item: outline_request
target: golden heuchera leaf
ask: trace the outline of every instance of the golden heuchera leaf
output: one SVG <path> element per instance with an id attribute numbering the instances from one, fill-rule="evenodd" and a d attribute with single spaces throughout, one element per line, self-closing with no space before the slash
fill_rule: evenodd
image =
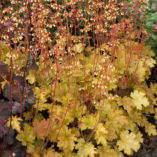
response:
<path id="1" fill-rule="evenodd" d="M 98 148 L 98 152 L 99 156 L 97 157 L 123 157 L 122 153 L 118 151 L 118 153 L 115 149 L 111 149 L 109 146 L 103 147 L 104 146 L 99 146 Z"/>
<path id="2" fill-rule="evenodd" d="M 0 82 L 2 90 L 3 88 L 4 90 L 4 86 L 7 84 L 9 84 L 9 83 L 6 79 L 2 82 Z"/>
<path id="3" fill-rule="evenodd" d="M 130 117 L 132 121 L 140 126 L 144 127 L 144 121 L 146 121 L 146 117 L 142 116 L 142 113 L 139 111 L 133 111 L 130 113 Z"/>
<path id="4" fill-rule="evenodd" d="M 49 149 L 49 151 L 48 149 L 46 153 L 44 153 L 43 157 L 62 157 L 62 154 L 61 154 L 57 152 L 54 151 L 56 150 L 53 150 Z"/>
<path id="5" fill-rule="evenodd" d="M 84 139 L 81 138 L 78 142 L 77 146 L 76 144 L 76 149 L 78 149 L 78 156 L 81 157 L 94 157 L 94 156 L 96 153 L 96 149 L 93 144 L 89 142 L 90 143 L 85 143 Z"/>
<path id="6" fill-rule="evenodd" d="M 62 156 L 63 154 L 63 157 L 77 157 L 79 156 L 75 153 L 67 152 L 63 152 Z"/>
<path id="7" fill-rule="evenodd" d="M 34 70 L 30 70 L 29 73 L 30 74 L 26 77 L 26 81 L 27 79 L 29 83 L 32 84 L 35 82 L 35 71 Z"/>
<path id="8" fill-rule="evenodd" d="M 70 94 L 68 92 L 66 95 L 62 97 L 62 104 L 65 106 L 69 105 L 69 104 L 72 99 Z"/>
<path id="9" fill-rule="evenodd" d="M 22 121 L 22 119 L 21 118 L 16 116 L 12 116 L 12 120 L 10 117 L 7 122 L 7 126 L 9 127 L 11 123 L 12 128 L 18 131 L 19 133 L 20 129 L 20 121 Z"/>
<path id="10" fill-rule="evenodd" d="M 32 156 L 33 157 L 40 157 L 39 153 L 35 151 L 35 152 L 32 153 Z M 31 156 L 27 155 L 29 156 L 26 155 L 26 157 L 31 157 Z"/>
<path id="11" fill-rule="evenodd" d="M 106 126 L 113 128 L 114 130 L 118 130 L 123 127 L 129 124 L 129 122 L 127 116 L 125 116 L 123 110 L 119 109 L 120 110 L 115 110 L 113 109 L 110 114 L 110 111 L 108 114 L 108 120 L 106 122 Z"/>
<path id="12" fill-rule="evenodd" d="M 108 132 L 106 138 L 108 141 L 112 141 L 116 139 L 117 139 L 117 135 L 116 130 L 110 127 L 110 126 L 108 127 L 107 128 Z"/>
<path id="13" fill-rule="evenodd" d="M 101 144 L 100 143 L 104 145 L 102 146 L 106 146 L 107 144 L 106 137 L 107 131 L 105 127 L 104 128 L 103 123 L 99 123 L 96 129 L 95 136 L 95 137 L 97 144 Z"/>
<path id="14" fill-rule="evenodd" d="M 37 100 L 38 98 L 40 104 L 41 103 L 45 103 L 47 99 L 46 96 L 49 92 L 50 94 L 50 90 L 48 87 L 47 89 L 43 88 L 40 90 L 40 88 L 36 87 L 35 90 L 35 95 Z"/>
<path id="15" fill-rule="evenodd" d="M 131 93 L 131 96 L 133 100 L 134 104 L 137 109 L 142 110 L 142 106 L 146 106 L 145 107 L 149 106 L 149 102 L 147 97 L 146 97 L 145 93 L 137 90 L 133 90 L 135 91 Z"/>
<path id="16" fill-rule="evenodd" d="M 144 81 L 145 80 L 146 70 L 147 70 L 145 66 L 144 65 L 143 61 L 140 60 L 138 66 L 136 73 L 140 82 Z"/>
<path id="17" fill-rule="evenodd" d="M 40 111 L 48 109 L 48 111 L 51 107 L 51 105 L 47 103 L 46 104 L 47 98 L 47 96 L 50 92 L 50 88 L 44 89 L 46 88 L 42 88 L 40 91 L 40 88 L 36 87 L 35 88 L 35 94 L 36 100 L 36 104 L 34 104 L 34 108 L 38 108 L 39 112 Z"/>
<path id="18" fill-rule="evenodd" d="M 147 121 L 145 121 L 145 132 L 148 133 L 149 136 L 154 135 L 154 136 L 157 135 L 157 131 L 155 127 L 156 126 L 152 124 Z"/>
<path id="19" fill-rule="evenodd" d="M 123 73 L 125 69 L 125 63 L 126 65 L 125 60 L 126 50 L 124 46 L 125 45 L 119 45 L 118 49 L 116 53 L 117 61 L 118 59 L 118 64 L 117 65 L 120 73 L 123 74 Z"/>
<path id="20" fill-rule="evenodd" d="M 122 97 L 123 98 L 119 97 L 118 96 L 117 101 L 119 106 L 123 106 L 125 110 L 129 113 L 133 110 L 134 106 L 134 104 L 131 98 L 126 96 Z"/>
<path id="21" fill-rule="evenodd" d="M 155 116 L 154 117 L 156 121 L 157 119 L 157 108 L 155 108 Z"/>
<path id="22" fill-rule="evenodd" d="M 135 151 L 137 152 L 140 147 L 140 142 L 136 136 L 137 135 L 132 132 L 130 134 L 128 130 L 124 130 L 126 131 L 121 132 L 120 137 L 120 139 L 117 143 L 119 151 L 124 151 L 124 153 L 126 153 L 128 155 L 132 155 L 134 150 Z"/>
<path id="23" fill-rule="evenodd" d="M 25 123 L 24 125 L 24 129 L 22 132 L 22 129 L 16 137 L 16 139 L 22 142 L 22 146 L 23 144 L 25 146 L 33 143 L 35 139 L 35 134 L 33 129 L 34 128 L 29 125 Z M 30 146 L 31 148 L 31 145 Z"/>
<path id="24" fill-rule="evenodd" d="M 151 45 L 144 45 L 142 51 L 144 56 L 145 55 L 151 57 L 155 56 L 155 54 L 151 47 Z"/>
<path id="25" fill-rule="evenodd" d="M 77 139 L 74 134 L 73 135 L 70 129 L 69 130 L 67 126 L 63 126 L 65 127 L 61 128 L 61 132 L 59 133 L 58 140 L 59 140 L 57 144 L 57 146 L 61 149 L 65 151 L 63 152 L 72 152 L 74 148 L 75 144 L 75 141 L 77 141 Z"/>
<path id="26" fill-rule="evenodd" d="M 28 143 L 27 148 L 26 152 L 27 151 L 29 153 L 33 153 L 35 150 L 35 145 L 34 145 L 30 143 Z"/>
<path id="27" fill-rule="evenodd" d="M 151 91 L 155 94 L 157 95 L 157 83 L 154 84 L 152 83 L 151 82 L 150 87 Z"/>
<path id="28" fill-rule="evenodd" d="M 144 61 L 147 65 L 148 66 L 151 68 L 155 66 L 156 62 L 155 60 L 149 57 L 145 57 L 144 59 L 146 59 Z"/>
<path id="29" fill-rule="evenodd" d="M 98 120 L 98 116 L 97 116 L 90 114 L 91 115 L 84 116 L 81 121 L 82 122 L 81 126 L 81 130 L 92 129 L 93 129 L 95 125 Z"/>

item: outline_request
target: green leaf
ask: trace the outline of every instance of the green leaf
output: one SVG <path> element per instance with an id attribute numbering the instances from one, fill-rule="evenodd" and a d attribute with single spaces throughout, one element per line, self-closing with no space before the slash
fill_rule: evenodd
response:
<path id="1" fill-rule="evenodd" d="M 153 34 L 152 37 L 153 40 L 157 40 L 157 34 Z"/>
<path id="2" fill-rule="evenodd" d="M 157 12 L 155 13 L 153 13 L 151 17 L 152 20 L 157 20 Z"/>

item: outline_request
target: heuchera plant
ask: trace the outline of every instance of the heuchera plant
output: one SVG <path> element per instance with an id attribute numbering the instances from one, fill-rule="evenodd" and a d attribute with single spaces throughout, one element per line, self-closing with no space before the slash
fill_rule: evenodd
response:
<path id="1" fill-rule="evenodd" d="M 142 132 L 140 130 L 142 127 L 148 135 L 157 135 L 156 127 L 148 121 L 147 115 L 151 114 L 155 114 L 157 84 L 151 84 L 149 87 L 146 82 L 151 73 L 151 69 L 157 63 L 151 58 L 155 55 L 150 46 L 143 45 L 146 39 L 146 32 L 144 28 L 140 30 L 136 31 L 136 21 L 134 17 L 135 12 L 130 14 L 129 18 L 125 18 L 125 9 L 120 11 L 121 7 L 126 7 L 128 3 L 118 2 L 114 0 L 99 1 L 91 0 L 84 1 L 80 0 L 66 0 L 62 1 L 48 0 L 41 1 L 37 0 L 28 0 L 24 2 L 10 0 L 11 5 L 1 10 L 1 24 L 4 29 L 1 33 L 0 60 L 9 65 L 11 71 L 25 77 L 27 84 L 31 85 L 37 102 L 33 106 L 32 111 L 23 113 L 23 117 L 19 117 L 13 115 L 8 119 L 7 126 L 11 126 L 19 133 L 16 137 L 23 145 L 27 147 L 27 152 L 36 157 L 42 156 L 47 157 L 53 156 L 60 157 L 122 157 L 123 153 L 130 155 L 138 151 L 143 140 Z M 134 4 L 134 10 L 137 11 L 140 2 Z M 3 88 L 6 83 L 14 84 L 5 80 L 2 82 Z M 23 118 L 24 126 L 19 125 Z M 115 21 L 120 17 L 119 22 Z M 32 68 L 35 66 L 39 68 Z"/>

